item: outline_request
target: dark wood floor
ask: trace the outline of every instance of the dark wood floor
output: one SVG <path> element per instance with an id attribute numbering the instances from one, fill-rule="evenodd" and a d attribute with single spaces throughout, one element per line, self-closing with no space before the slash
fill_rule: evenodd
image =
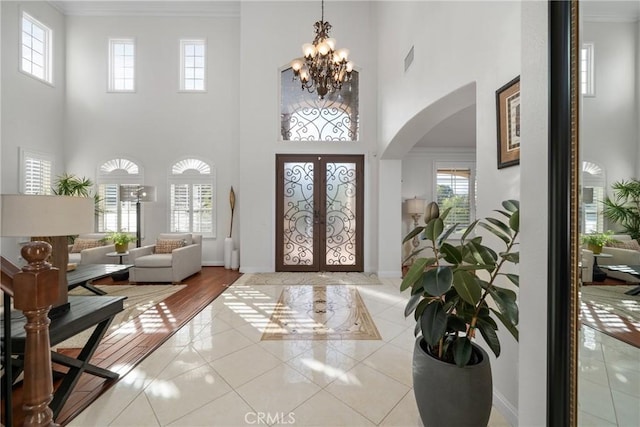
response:
<path id="1" fill-rule="evenodd" d="M 183 281 L 187 288 L 170 296 L 163 301 L 163 311 L 170 311 L 173 318 L 171 322 L 165 321 L 156 331 L 150 332 L 139 327 L 139 320 L 132 319 L 134 330 L 125 341 L 120 337 L 105 336 L 91 361 L 95 365 L 109 369 L 117 365 L 117 370 L 121 378 L 156 349 L 218 296 L 241 275 L 238 271 L 226 270 L 221 267 L 203 267 L 203 271 Z M 66 425 L 85 408 L 98 398 L 102 393 L 115 384 L 115 381 L 109 381 L 87 374 L 83 374 L 56 420 L 60 425 Z M 14 426 L 22 426 L 23 418 L 21 407 L 21 392 L 18 386 L 14 391 Z M 95 284 L 110 284 L 112 279 L 108 278 Z M 66 354 L 75 355 L 73 350 L 65 350 Z M 149 310 L 159 310 L 158 305 Z M 55 367 L 57 371 L 61 367 Z M 113 284 L 124 284 L 121 282 Z"/>

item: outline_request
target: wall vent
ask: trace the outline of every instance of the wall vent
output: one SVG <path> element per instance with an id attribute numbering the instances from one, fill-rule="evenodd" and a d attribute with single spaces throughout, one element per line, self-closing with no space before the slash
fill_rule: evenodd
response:
<path id="1" fill-rule="evenodd" d="M 414 46 L 412 46 L 405 58 L 404 61 L 404 68 L 405 72 L 407 71 L 413 62 L 414 58 Z"/>

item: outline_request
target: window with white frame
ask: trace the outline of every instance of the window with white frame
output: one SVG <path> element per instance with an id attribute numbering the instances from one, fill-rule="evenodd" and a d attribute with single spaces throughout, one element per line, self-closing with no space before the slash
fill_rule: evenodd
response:
<path id="1" fill-rule="evenodd" d="M 53 156 L 50 154 L 39 152 L 20 149 L 21 166 L 20 170 L 21 180 L 21 190 L 22 194 L 35 195 L 52 195 Z"/>
<path id="2" fill-rule="evenodd" d="M 343 84 L 341 90 L 327 94 L 324 99 L 320 99 L 316 92 L 312 93 L 302 89 L 298 80 L 294 80 L 294 72 L 290 67 L 281 71 L 281 137 L 283 141 L 357 141 L 359 137 L 359 72 L 354 70 L 350 81 Z"/>
<path id="3" fill-rule="evenodd" d="M 109 39 L 109 75 L 108 90 L 112 92 L 135 92 L 135 40 L 132 38 L 123 38 L 119 39 Z"/>
<path id="4" fill-rule="evenodd" d="M 27 13 L 23 11 L 21 22 L 21 59 L 20 68 L 24 73 L 46 82 L 52 83 L 52 30 L 42 23 Z"/>
<path id="5" fill-rule="evenodd" d="M 99 232 L 114 231 L 125 231 L 134 234 L 137 230 L 137 215 L 135 201 L 125 200 L 120 196 L 130 188 L 136 188 L 142 184 L 142 177 L 139 165 L 130 160 L 122 158 L 115 158 L 104 163 L 99 167 L 97 180 L 99 203 L 97 226 Z"/>
<path id="6" fill-rule="evenodd" d="M 580 64 L 580 76 L 581 94 L 587 97 L 591 97 L 595 96 L 594 66 L 594 43 L 584 43 L 581 49 Z"/>
<path id="7" fill-rule="evenodd" d="M 444 221 L 446 226 L 457 224 L 456 232 L 461 232 L 468 227 L 475 218 L 475 166 L 471 163 L 436 163 L 436 199 L 441 211 L 448 208 L 452 209 Z"/>
<path id="8" fill-rule="evenodd" d="M 203 39 L 184 39 L 180 41 L 181 66 L 180 69 L 181 76 L 180 81 L 180 91 L 206 91 L 206 41 Z"/>
<path id="9" fill-rule="evenodd" d="M 170 188 L 170 232 L 197 232 L 209 237 L 215 237 L 216 233 L 215 214 L 215 176 L 214 169 L 208 163 L 196 158 L 188 158 L 176 162 L 172 167 L 169 180 Z"/>

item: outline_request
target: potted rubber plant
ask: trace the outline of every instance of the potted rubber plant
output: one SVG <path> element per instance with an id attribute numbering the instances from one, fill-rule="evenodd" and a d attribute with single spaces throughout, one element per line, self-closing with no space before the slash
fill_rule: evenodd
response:
<path id="1" fill-rule="evenodd" d="M 493 391 L 489 354 L 474 342 L 479 333 L 497 358 L 500 354 L 500 343 L 497 333 L 499 321 L 518 341 L 518 309 L 515 292 L 503 285 L 519 286 L 519 275 L 503 271 L 507 265 L 518 263 L 519 202 L 515 200 L 502 201 L 503 209 L 497 210 L 501 218 L 490 217 L 474 221 L 460 237 L 454 235 L 458 223 L 445 228 L 445 220 L 451 209 L 441 212 L 434 201 L 427 206 L 425 214 L 425 225 L 416 227 L 405 237 L 404 243 L 419 235 L 428 243 L 409 256 L 415 256 L 426 249 L 430 252 L 428 257 L 419 257 L 413 263 L 402 282 L 401 291 L 410 290 L 411 296 L 405 308 L 405 316 L 413 315 L 416 321 L 413 361 L 413 374 L 414 392 L 424 426 L 457 425 L 486 426 L 491 412 Z M 483 236 L 474 236 L 477 226 L 487 230 L 504 244 L 502 250 L 497 251 L 483 244 Z"/>

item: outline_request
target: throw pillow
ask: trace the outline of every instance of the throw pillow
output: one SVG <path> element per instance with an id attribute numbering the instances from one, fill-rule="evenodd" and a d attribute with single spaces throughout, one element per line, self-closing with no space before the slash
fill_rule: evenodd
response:
<path id="1" fill-rule="evenodd" d="M 71 253 L 80 253 L 82 250 L 92 248 L 103 246 L 105 244 L 101 240 L 95 239 L 88 239 L 76 238 L 72 247 Z"/>
<path id="2" fill-rule="evenodd" d="M 630 241 L 618 242 L 611 242 L 606 246 L 617 248 L 628 249 L 633 250 L 640 251 L 640 243 L 636 240 L 628 240 Z"/>
<path id="3" fill-rule="evenodd" d="M 175 249 L 185 246 L 185 241 L 176 239 L 157 239 L 155 249 L 155 254 L 166 254 L 171 253 Z"/>

